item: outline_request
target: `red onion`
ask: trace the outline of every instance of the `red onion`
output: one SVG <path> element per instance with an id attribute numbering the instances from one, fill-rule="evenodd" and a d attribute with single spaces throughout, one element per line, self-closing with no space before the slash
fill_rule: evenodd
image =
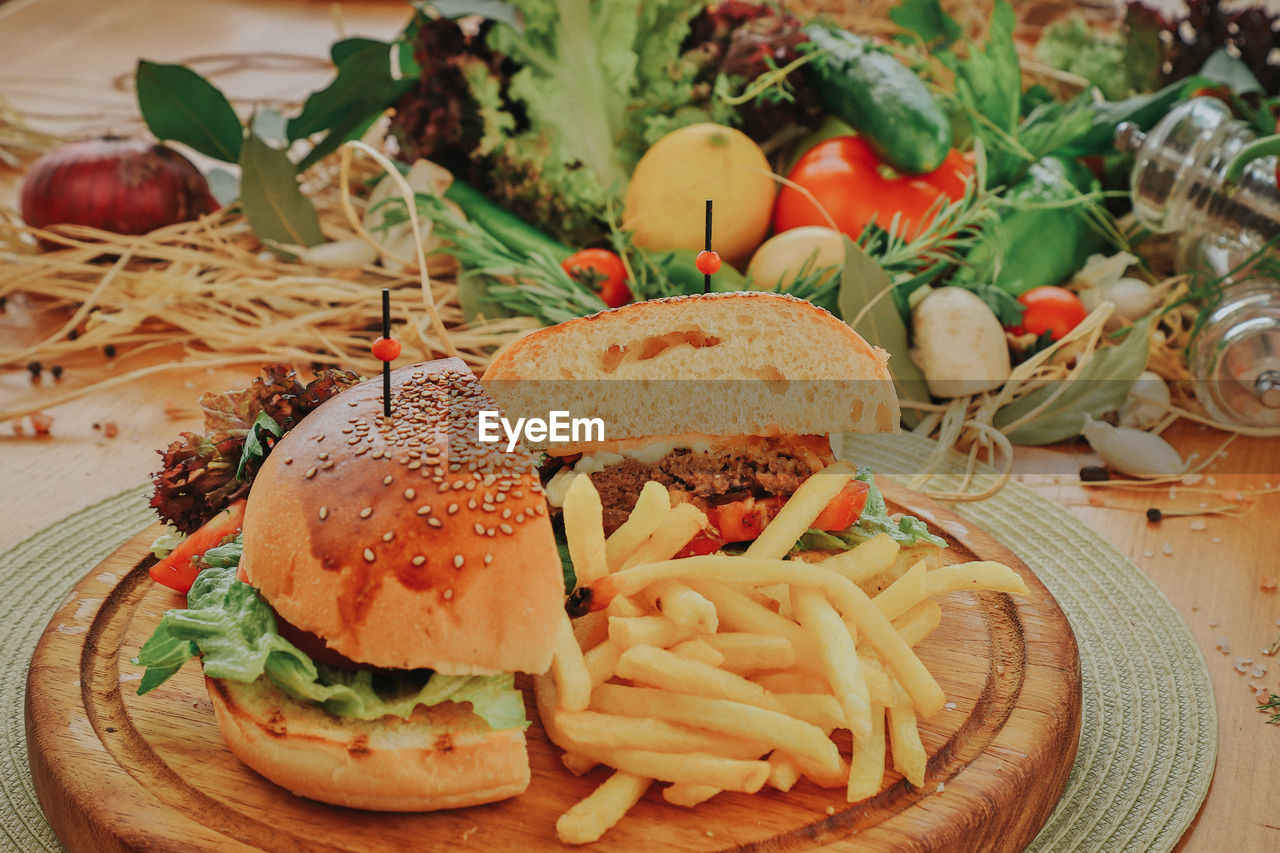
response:
<path id="1" fill-rule="evenodd" d="M 21 193 L 22 215 L 29 226 L 41 227 L 58 224 L 86 225 L 121 234 L 143 234 L 173 223 L 191 220 L 219 208 L 204 177 L 190 161 L 172 149 L 140 139 L 108 137 L 66 143 L 38 158 L 25 177 Z"/>

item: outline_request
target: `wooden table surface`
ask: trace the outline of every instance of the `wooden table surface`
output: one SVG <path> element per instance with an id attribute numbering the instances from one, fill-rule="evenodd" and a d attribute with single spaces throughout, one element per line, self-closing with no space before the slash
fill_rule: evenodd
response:
<path id="1" fill-rule="evenodd" d="M 1263 576 L 1280 576 L 1280 494 L 1261 494 L 1244 517 L 1169 516 L 1167 512 L 1237 505 L 1235 492 L 1280 486 L 1280 441 L 1241 438 L 1196 487 L 1135 492 L 1082 488 L 1075 480 L 1079 466 L 1097 459 L 1078 446 L 1018 452 L 1019 480 L 1086 521 L 1135 562 L 1175 604 L 1205 655 L 1216 691 L 1220 745 L 1218 765 L 1207 800 L 1179 851 L 1218 851 L 1229 843 L 1236 852 L 1280 850 L 1280 727 L 1265 725 L 1250 688 L 1258 684 L 1280 693 L 1280 658 L 1261 654 L 1280 632 L 1280 595 L 1262 589 Z M 0 54 L 0 93 L 53 129 L 81 126 L 118 129 L 134 122 L 128 86 L 118 89 L 139 56 L 171 62 L 214 54 L 267 51 L 282 55 L 322 58 L 329 43 L 340 34 L 390 35 L 407 19 L 407 6 L 394 2 L 347 2 L 336 17 L 330 4 L 297 0 L 172 0 L 166 3 L 118 0 L 108 7 L 89 0 L 14 0 L 0 9 L 5 48 Z M 247 367 L 213 371 L 173 372 L 47 410 L 54 418 L 51 437 L 16 436 L 13 423 L 0 424 L 0 551 L 69 513 L 145 481 L 157 466 L 156 452 L 182 430 L 199 428 L 194 401 L 203 390 L 243 386 L 255 372 Z M 282 65 L 257 64 L 227 87 L 244 96 L 289 98 L 317 87 L 327 73 L 317 64 L 285 58 Z M 0 340 L 4 348 L 32 340 L 53 326 L 59 318 L 12 297 L 0 318 Z M 55 385 L 47 373 L 39 384 L 23 370 L 0 372 L 0 411 L 49 393 Z M 1215 431 L 1187 425 L 1168 434 L 1183 454 L 1210 452 L 1225 436 Z M 70 362 L 58 386 L 62 390 L 113 368 L 103 362 Z M 1268 668 L 1261 679 L 1237 672 L 1236 659 L 1244 657 Z M 0 201 L 10 205 L 17 176 L 0 172 Z M 1154 505 L 1167 511 L 1162 523 L 1149 524 L 1144 511 Z M 46 97 L 53 78 L 66 97 Z M 118 426 L 116 437 L 105 436 L 108 423 Z"/>

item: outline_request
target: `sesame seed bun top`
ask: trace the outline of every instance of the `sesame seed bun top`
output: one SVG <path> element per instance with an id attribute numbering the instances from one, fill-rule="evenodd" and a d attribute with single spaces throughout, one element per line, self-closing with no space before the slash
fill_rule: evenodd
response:
<path id="1" fill-rule="evenodd" d="M 392 373 L 392 418 L 383 418 L 381 377 L 359 384 L 326 402 L 280 440 L 256 477 L 246 508 L 242 570 L 285 621 L 321 637 L 329 648 L 357 662 L 377 667 L 428 668 L 450 674 L 479 674 L 504 671 L 544 672 L 549 665 L 563 602 L 561 568 L 533 458 L 522 449 L 506 454 L 502 445 L 477 443 L 477 413 L 498 408 L 461 360 L 447 359 L 395 369 Z"/>

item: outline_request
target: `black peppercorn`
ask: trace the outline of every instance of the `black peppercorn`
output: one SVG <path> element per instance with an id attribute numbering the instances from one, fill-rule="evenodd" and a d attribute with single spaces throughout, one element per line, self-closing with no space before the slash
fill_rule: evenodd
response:
<path id="1" fill-rule="evenodd" d="M 33 378 L 38 378 L 43 370 L 43 365 L 38 361 L 31 361 L 26 365 L 26 369 L 30 372 Z"/>
<path id="2" fill-rule="evenodd" d="M 1080 469 L 1079 474 L 1081 481 L 1088 482 L 1094 482 L 1107 481 L 1111 478 L 1109 472 L 1105 467 L 1099 466 L 1085 466 Z"/>
<path id="3" fill-rule="evenodd" d="M 1157 523 L 1161 521 L 1163 516 L 1162 511 L 1156 507 L 1147 508 L 1146 515 L 1149 522 L 1153 523 Z"/>
<path id="4" fill-rule="evenodd" d="M 56 380 L 60 379 L 63 373 L 64 369 L 62 365 L 53 365 L 50 370 L 54 379 Z"/>
<path id="5" fill-rule="evenodd" d="M 105 355 L 109 358 L 114 358 L 116 355 L 116 347 L 112 344 L 106 344 L 103 349 Z"/>

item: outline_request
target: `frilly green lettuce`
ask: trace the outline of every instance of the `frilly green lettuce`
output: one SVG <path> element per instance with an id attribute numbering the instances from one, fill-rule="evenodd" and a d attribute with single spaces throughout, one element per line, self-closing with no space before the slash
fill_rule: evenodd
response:
<path id="1" fill-rule="evenodd" d="M 392 715 L 407 719 L 418 705 L 430 706 L 446 701 L 465 702 L 495 730 L 528 726 L 522 698 L 510 673 L 487 676 L 450 676 L 424 671 L 409 671 L 402 675 L 385 677 L 369 671 L 348 672 L 318 664 L 278 633 L 274 613 L 251 586 L 235 579 L 243 544 L 238 540 L 211 550 L 204 556 L 208 567 L 197 576 L 188 595 L 188 608 L 167 611 L 133 663 L 147 667 L 137 693 L 144 694 L 164 683 L 192 657 L 201 656 L 206 676 L 250 683 L 265 675 L 284 692 L 298 700 L 316 702 L 335 715 L 366 720 Z"/>

